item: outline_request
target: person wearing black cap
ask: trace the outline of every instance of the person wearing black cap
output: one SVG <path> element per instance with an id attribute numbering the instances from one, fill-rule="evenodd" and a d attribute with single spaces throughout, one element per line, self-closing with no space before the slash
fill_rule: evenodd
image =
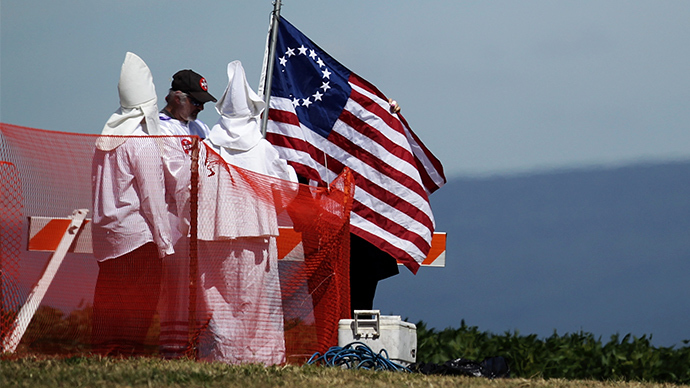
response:
<path id="1" fill-rule="evenodd" d="M 166 135 L 195 135 L 205 140 L 210 130 L 207 125 L 197 119 L 198 113 L 202 111 L 205 103 L 210 101 L 217 102 L 216 98 L 211 95 L 208 91 L 207 81 L 204 77 L 190 69 L 181 70 L 174 74 L 169 92 L 165 99 L 167 104 L 160 112 L 159 118 L 160 118 L 162 133 Z"/>
<path id="2" fill-rule="evenodd" d="M 190 152 L 191 141 L 190 137 L 166 138 L 162 141 L 164 151 L 163 156 L 166 166 L 166 185 L 168 208 L 168 216 L 172 229 L 175 254 L 167 257 L 163 261 L 159 314 L 160 322 L 159 353 L 166 358 L 176 358 L 184 356 L 187 348 L 189 284 L 189 242 L 187 238 L 189 226 L 190 172 L 191 161 Z M 209 93 L 206 79 L 192 70 L 184 69 L 174 74 L 169 92 L 166 98 L 166 106 L 159 113 L 161 134 L 172 136 L 196 136 L 204 140 L 210 132 L 209 127 L 196 117 L 203 109 L 206 102 L 217 102 L 216 98 Z"/>

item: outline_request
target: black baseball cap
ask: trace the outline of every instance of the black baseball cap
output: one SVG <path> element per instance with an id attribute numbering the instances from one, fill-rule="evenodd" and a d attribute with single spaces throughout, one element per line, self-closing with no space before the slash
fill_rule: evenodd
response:
<path id="1" fill-rule="evenodd" d="M 186 70 L 181 70 L 174 74 L 172 82 L 171 89 L 176 91 L 180 91 L 190 95 L 195 99 L 202 103 L 205 103 L 210 101 L 217 102 L 216 98 L 209 93 L 207 83 L 204 77 L 190 69 L 184 69 Z"/>

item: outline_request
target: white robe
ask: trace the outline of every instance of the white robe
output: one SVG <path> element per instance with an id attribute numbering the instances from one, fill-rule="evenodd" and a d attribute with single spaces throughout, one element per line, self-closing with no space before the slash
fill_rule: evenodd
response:
<path id="1" fill-rule="evenodd" d="M 232 166 L 216 165 L 212 176 L 203 164 L 200 176 L 198 233 L 199 239 L 199 263 L 200 285 L 203 302 L 198 312 L 203 328 L 199 340 L 199 355 L 201 359 L 234 363 L 262 363 L 268 365 L 284 363 L 285 359 L 285 346 L 283 334 L 283 317 L 278 266 L 277 242 L 278 230 L 276 202 L 285 203 L 286 199 L 275 196 L 269 201 L 262 200 L 251 191 L 251 185 L 241 171 Z M 267 155 L 263 152 L 256 152 L 261 161 Z M 206 159 L 203 152 L 199 160 Z M 280 178 L 290 178 L 287 173 Z"/>
<path id="2" fill-rule="evenodd" d="M 198 312 L 202 327 L 199 339 L 199 357 L 204 360 L 234 363 L 261 363 L 267 365 L 284 363 L 286 357 L 276 238 L 278 234 L 277 207 L 285 206 L 290 199 L 290 190 L 283 192 L 273 190 L 271 186 L 261 186 L 261 196 L 251 190 L 263 179 L 245 174 L 233 166 L 285 180 L 297 181 L 294 170 L 278 157 L 278 153 L 271 144 L 261 137 L 259 125 L 263 102 L 248 86 L 241 65 L 238 61 L 228 64 L 229 85 L 216 107 L 222 116 L 212 129 L 205 143 L 230 165 L 208 163 L 215 155 L 200 152 L 199 226 L 199 267 L 202 304 Z"/>
<path id="3" fill-rule="evenodd" d="M 167 206 L 165 202 L 164 170 L 158 146 L 154 139 L 147 137 L 140 124 L 131 135 L 142 137 L 124 138 L 123 142 L 114 149 L 107 151 L 97 149 L 93 157 L 92 176 L 93 206 L 92 229 L 93 239 L 99 244 L 94 244 L 94 254 L 99 261 L 119 257 L 136 249 L 151 241 L 156 243 L 160 258 L 174 253 L 171 232 L 167 217 Z"/>

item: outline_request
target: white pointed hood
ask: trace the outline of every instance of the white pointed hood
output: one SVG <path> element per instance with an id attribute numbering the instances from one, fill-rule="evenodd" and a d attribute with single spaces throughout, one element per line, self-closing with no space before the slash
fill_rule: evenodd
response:
<path id="1" fill-rule="evenodd" d="M 109 119 L 103 128 L 102 135 L 108 135 L 99 138 L 96 144 L 97 148 L 104 151 L 114 150 L 127 139 L 112 136 L 124 136 L 133 135 L 140 122 L 145 118 L 147 134 L 152 135 L 160 135 L 160 129 L 158 115 L 157 99 L 151 71 L 143 60 L 134 53 L 127 52 L 121 71 L 118 87 L 120 102 L 120 107 Z"/>
<path id="2" fill-rule="evenodd" d="M 227 65 L 227 70 L 229 82 L 225 92 L 216 105 L 216 109 L 221 116 L 217 124 L 212 127 L 208 140 L 216 146 L 236 151 L 246 151 L 257 145 L 262 138 L 261 131 L 261 114 L 265 107 L 265 102 L 252 90 L 247 81 L 244 70 L 240 61 L 233 61 Z"/>

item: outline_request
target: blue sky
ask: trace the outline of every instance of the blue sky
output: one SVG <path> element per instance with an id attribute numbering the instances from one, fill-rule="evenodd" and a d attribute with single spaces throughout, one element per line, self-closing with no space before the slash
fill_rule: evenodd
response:
<path id="1" fill-rule="evenodd" d="M 283 1 L 282 15 L 333 56 L 401 103 L 405 117 L 431 150 L 443 161 L 448 176 L 500 174 L 577 166 L 623 164 L 644 160 L 690 159 L 690 109 L 686 109 L 690 98 L 690 46 L 686 45 L 690 30 L 690 3 L 683 1 L 518 1 L 464 2 L 450 1 Z M 180 1 L 28 0 L 1 3 L 0 121 L 9 123 L 59 131 L 97 133 L 118 105 L 116 84 L 126 51 L 135 52 L 150 65 L 161 100 L 169 86 L 172 73 L 189 67 L 206 76 L 212 93 L 220 97 L 226 85 L 225 67 L 230 60 L 241 59 L 253 88 L 258 86 L 271 7 L 271 1 Z M 218 116 L 210 104 L 200 117 L 212 125 Z"/>

